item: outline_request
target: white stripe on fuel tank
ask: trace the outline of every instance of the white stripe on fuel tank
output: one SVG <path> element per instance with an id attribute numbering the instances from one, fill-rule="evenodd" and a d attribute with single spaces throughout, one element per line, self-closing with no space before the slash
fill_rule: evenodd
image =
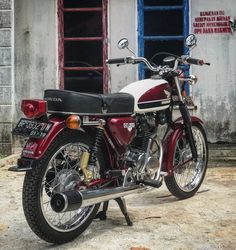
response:
<path id="1" fill-rule="evenodd" d="M 137 81 L 129 84 L 120 90 L 120 92 L 127 93 L 128 93 L 134 96 L 135 102 L 134 109 L 135 113 L 153 112 L 155 111 L 162 110 L 168 108 L 169 105 L 168 104 L 164 106 L 152 108 L 143 109 L 139 109 L 138 105 L 138 101 L 143 94 L 148 91 L 154 87 L 167 83 L 168 82 L 162 79 L 145 79 L 143 80 Z M 158 101 L 166 101 L 164 100 L 155 100 Z M 168 99 L 165 100 L 168 101 Z"/>

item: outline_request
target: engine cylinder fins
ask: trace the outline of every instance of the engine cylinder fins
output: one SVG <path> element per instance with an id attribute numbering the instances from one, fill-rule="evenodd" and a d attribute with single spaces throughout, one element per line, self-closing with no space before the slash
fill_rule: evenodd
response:
<path id="1" fill-rule="evenodd" d="M 146 152 L 146 151 L 148 144 L 150 138 L 152 134 L 151 132 L 146 131 L 141 134 L 140 133 L 132 143 L 132 147 L 133 147 L 144 152 Z"/>

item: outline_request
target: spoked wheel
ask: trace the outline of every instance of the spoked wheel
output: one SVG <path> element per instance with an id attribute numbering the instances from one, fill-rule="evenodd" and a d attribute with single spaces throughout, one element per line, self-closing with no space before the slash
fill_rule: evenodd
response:
<path id="1" fill-rule="evenodd" d="M 202 127 L 198 124 L 193 124 L 192 127 L 193 135 L 195 142 L 197 150 L 198 157 L 196 162 L 191 160 L 192 156 L 190 146 L 185 136 L 182 133 L 179 137 L 176 144 L 173 159 L 173 175 L 171 176 L 165 177 L 165 182 L 167 187 L 172 194 L 177 197 L 181 199 L 189 198 L 195 194 L 199 188 L 205 176 L 206 171 L 207 167 L 208 157 L 208 150 L 206 136 L 204 131 Z"/>
<path id="2" fill-rule="evenodd" d="M 70 241 L 80 234 L 89 226 L 97 212 L 99 205 L 90 206 L 73 211 L 58 213 L 54 212 L 50 204 L 51 196 L 56 193 L 70 190 L 79 189 L 79 190 L 86 189 L 86 185 L 83 183 L 84 177 L 83 173 L 80 169 L 80 162 L 81 156 L 84 151 L 88 151 L 90 144 L 89 138 L 78 132 L 65 131 L 57 137 L 53 144 L 51 144 L 44 156 L 39 161 L 32 171 L 26 173 L 23 189 L 23 206 L 25 215 L 28 223 L 32 230 L 41 238 L 49 242 L 60 244 Z M 98 171 L 94 170 L 94 174 L 98 173 Z"/>

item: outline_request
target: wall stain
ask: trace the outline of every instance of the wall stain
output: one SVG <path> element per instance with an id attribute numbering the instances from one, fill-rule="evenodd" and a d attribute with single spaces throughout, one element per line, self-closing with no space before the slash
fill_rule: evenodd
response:
<path id="1" fill-rule="evenodd" d="M 204 98 L 198 91 L 196 96 L 199 104 L 197 104 L 198 108 L 199 116 L 204 120 L 206 132 L 207 133 L 208 141 L 213 142 L 211 143 L 217 142 L 221 142 L 236 143 L 236 104 L 235 93 L 231 92 L 227 97 L 227 95 L 223 96 L 217 100 L 217 99 L 209 96 Z"/>

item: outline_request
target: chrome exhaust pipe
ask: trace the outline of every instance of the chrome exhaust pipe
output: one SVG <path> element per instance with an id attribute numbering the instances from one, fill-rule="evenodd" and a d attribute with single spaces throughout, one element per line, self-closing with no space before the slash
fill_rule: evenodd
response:
<path id="1" fill-rule="evenodd" d="M 89 190 L 79 191 L 73 190 L 54 194 L 51 199 L 50 203 L 53 210 L 58 213 L 63 212 L 72 211 L 81 208 L 93 205 L 113 199 L 114 199 L 138 192 L 146 188 L 145 186 L 139 185 L 135 185 L 127 187 L 105 188 L 107 189 Z"/>

